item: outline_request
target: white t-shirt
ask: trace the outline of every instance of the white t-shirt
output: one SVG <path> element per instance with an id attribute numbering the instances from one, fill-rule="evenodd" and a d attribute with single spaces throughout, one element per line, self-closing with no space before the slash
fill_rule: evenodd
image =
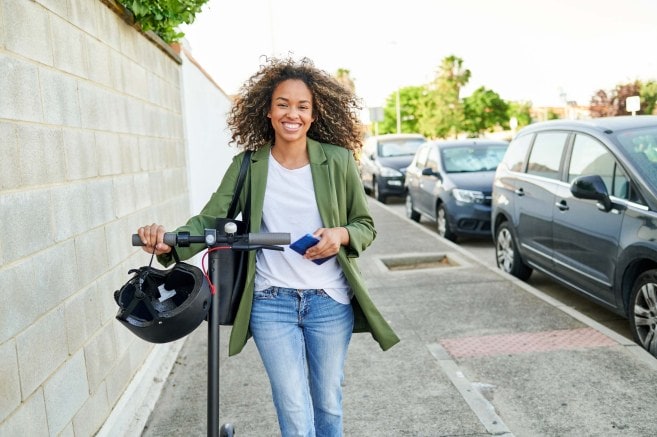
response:
<path id="1" fill-rule="evenodd" d="M 310 165 L 291 170 L 281 166 L 271 154 L 269 158 L 268 173 L 263 208 L 261 232 L 290 232 L 292 242 L 308 233 L 312 234 L 317 229 L 323 226 L 319 213 L 315 196 Z M 336 301 L 345 304 L 350 303 L 351 293 L 350 288 L 335 256 L 319 266 L 296 252 L 286 247 L 284 251 L 261 249 L 256 253 L 256 267 L 255 290 L 263 290 L 272 286 L 300 289 L 322 289 Z"/>

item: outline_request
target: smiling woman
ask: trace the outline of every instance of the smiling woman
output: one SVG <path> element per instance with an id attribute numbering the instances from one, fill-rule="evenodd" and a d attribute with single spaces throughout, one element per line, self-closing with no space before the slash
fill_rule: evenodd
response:
<path id="1" fill-rule="evenodd" d="M 370 332 L 384 351 L 400 341 L 372 301 L 355 260 L 374 240 L 376 232 L 360 182 L 354 154 L 360 147 L 360 125 L 354 110 L 358 105 L 354 94 L 306 58 L 300 60 L 269 59 L 242 87 L 227 120 L 233 142 L 253 153 L 247 158 L 244 152 L 236 155 L 216 191 L 200 214 L 189 219 L 186 225 L 177 229 L 197 236 L 213 226 L 217 217 L 225 217 L 242 162 L 248 162 L 246 181 L 238 209 L 241 213 L 250 207 L 249 232 L 289 232 L 292 241 L 310 233 L 318 242 L 302 252 L 261 250 L 249 257 L 246 283 L 230 337 L 229 355 L 239 354 L 249 338 L 253 338 L 269 378 L 282 435 L 342 435 L 342 377 L 347 351 L 353 332 Z M 146 249 L 160 255 L 159 260 L 167 265 L 172 261 L 171 249 L 163 244 L 164 228 L 154 224 L 138 229 Z M 186 248 L 178 252 L 182 260 L 194 255 L 194 249 Z"/>

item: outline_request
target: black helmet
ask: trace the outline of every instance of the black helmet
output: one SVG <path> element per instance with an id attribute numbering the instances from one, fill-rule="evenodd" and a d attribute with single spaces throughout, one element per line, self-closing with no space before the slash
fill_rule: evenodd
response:
<path id="1" fill-rule="evenodd" d="M 134 275 L 121 289 L 114 292 L 114 298 L 120 308 L 115 317 L 136 335 L 145 340 L 154 343 L 164 343 L 176 340 L 190 333 L 199 326 L 207 316 L 211 298 L 209 283 L 200 269 L 184 262 L 179 262 L 169 270 L 159 270 L 148 266 L 130 270 Z"/>

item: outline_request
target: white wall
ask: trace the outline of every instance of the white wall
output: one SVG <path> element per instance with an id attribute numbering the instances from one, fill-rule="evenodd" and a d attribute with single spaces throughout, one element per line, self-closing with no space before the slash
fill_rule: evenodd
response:
<path id="1" fill-rule="evenodd" d="M 0 0 L 0 436 L 95 435 L 155 347 L 133 335 L 114 319 L 117 309 L 112 293 L 129 279 L 128 270 L 148 263 L 147 254 L 130 246 L 130 236 L 139 226 L 155 219 L 171 227 L 183 221 L 190 215 L 185 142 L 183 134 L 180 60 L 135 30 L 106 5 L 112 0 Z"/>
<path id="2" fill-rule="evenodd" d="M 198 213 L 218 186 L 221 179 L 233 157 L 239 150 L 233 145 L 229 146 L 230 135 L 226 123 L 226 117 L 231 107 L 232 101 L 212 80 L 194 60 L 192 47 L 190 53 L 187 49 L 183 50 L 182 84 L 183 92 L 183 106 L 185 133 L 190 172 L 188 171 L 190 196 L 190 206 L 193 213 Z"/>

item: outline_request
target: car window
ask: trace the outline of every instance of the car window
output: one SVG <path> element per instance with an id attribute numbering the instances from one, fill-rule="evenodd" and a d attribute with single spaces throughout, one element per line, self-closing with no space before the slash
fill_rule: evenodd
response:
<path id="1" fill-rule="evenodd" d="M 397 140 L 388 140 L 384 142 L 379 142 L 378 151 L 380 157 L 390 157 L 410 155 L 414 155 L 419 147 L 424 141 L 424 139 L 401 139 Z"/>
<path id="2" fill-rule="evenodd" d="M 527 170 L 526 173 L 553 179 L 559 179 L 559 169 L 562 154 L 568 134 L 567 132 L 539 132 L 536 136 L 533 146 L 530 153 Z"/>
<path id="3" fill-rule="evenodd" d="M 502 162 L 509 170 L 517 172 L 522 172 L 525 159 L 528 149 L 534 136 L 531 134 L 527 135 L 523 135 L 515 138 L 508 147 L 503 158 Z"/>
<path id="4" fill-rule="evenodd" d="M 604 182 L 609 194 L 624 199 L 629 199 L 629 182 L 625 173 L 619 165 L 616 160 L 603 144 L 588 135 L 582 134 L 577 134 L 574 141 L 570 161 L 568 172 L 568 181 L 570 182 L 577 177 L 583 175 L 599 175 Z"/>
<path id="5" fill-rule="evenodd" d="M 415 160 L 415 164 L 417 168 L 423 169 L 427 167 L 425 165 L 429 149 L 432 148 L 428 145 L 426 145 L 418 150 Z"/>
<path id="6" fill-rule="evenodd" d="M 486 147 L 473 147 L 469 146 L 459 147 L 452 147 L 443 149 L 442 154 L 443 166 L 448 173 L 469 172 L 492 171 L 496 169 L 508 146 L 504 145 L 491 145 Z"/>
<path id="7" fill-rule="evenodd" d="M 650 127 L 638 129 L 630 129 L 617 133 L 617 139 L 625 151 L 628 158 L 634 165 L 640 173 L 643 178 L 653 191 L 657 191 L 657 127 Z"/>
<path id="8" fill-rule="evenodd" d="M 438 172 L 439 169 L 438 164 L 438 155 L 437 148 L 435 147 L 431 147 L 430 149 L 429 147 L 429 152 L 426 164 L 425 168 L 426 167 L 431 168 L 434 172 Z"/>

